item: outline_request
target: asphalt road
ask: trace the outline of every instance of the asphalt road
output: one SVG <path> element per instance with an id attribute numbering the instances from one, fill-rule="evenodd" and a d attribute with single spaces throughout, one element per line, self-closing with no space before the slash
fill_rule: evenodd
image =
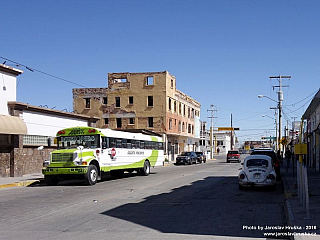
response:
<path id="1" fill-rule="evenodd" d="M 211 160 L 206 163 L 189 166 L 171 166 L 154 168 L 149 176 L 138 176 L 134 174 L 129 174 L 120 179 L 112 179 L 108 177 L 93 186 L 87 186 L 80 182 L 62 182 L 57 186 L 48 186 L 40 184 L 22 188 L 8 188 L 0 190 L 0 239 L 112 239 L 143 239 L 249 239 L 253 238 L 266 239 L 263 234 L 266 230 L 257 229 L 262 226 L 286 226 L 283 212 L 284 200 L 280 182 L 277 185 L 276 191 L 264 189 L 249 189 L 241 191 L 238 188 L 237 175 L 241 166 L 239 163 L 225 163 L 225 156 L 220 156 L 215 160 Z M 269 230 L 274 232 L 279 230 Z"/>

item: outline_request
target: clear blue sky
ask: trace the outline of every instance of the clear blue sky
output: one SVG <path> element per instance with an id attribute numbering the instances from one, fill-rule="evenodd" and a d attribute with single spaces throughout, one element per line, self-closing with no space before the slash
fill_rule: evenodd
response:
<path id="1" fill-rule="evenodd" d="M 301 118 L 315 92 L 319 89 L 320 64 L 320 1 L 270 0 L 266 1 L 232 0 L 209 0 L 205 1 L 175 0 L 140 0 L 134 1 L 114 0 L 82 0 L 28 1 L 4 1 L 0 11 L 0 37 L 1 41 L 0 56 L 85 87 L 106 87 L 108 72 L 129 72 L 168 71 L 177 78 L 177 88 L 201 103 L 201 120 L 209 122 L 207 110 L 213 103 L 216 107 L 214 123 L 216 127 L 230 126 L 230 116 L 233 115 L 233 126 L 242 129 L 236 133 L 240 140 L 258 140 L 264 135 L 274 135 L 274 121 L 268 117 L 262 118 L 263 113 L 273 117 L 270 107 L 275 107 L 276 103 L 266 98 L 259 99 L 257 95 L 262 94 L 277 100 L 276 90 L 271 87 L 279 83 L 268 78 L 279 74 L 292 76 L 290 81 L 284 79 L 283 84 L 290 86 L 283 89 L 284 95 L 284 113 L 283 124 L 295 117 Z M 79 86 L 35 71 L 31 72 L 24 67 L 20 67 L 25 73 L 18 78 L 17 100 L 37 106 L 43 105 L 60 110 L 65 109 L 72 111 L 72 89 Z M 13 62 L 7 61 L 8 65 L 14 66 Z"/>

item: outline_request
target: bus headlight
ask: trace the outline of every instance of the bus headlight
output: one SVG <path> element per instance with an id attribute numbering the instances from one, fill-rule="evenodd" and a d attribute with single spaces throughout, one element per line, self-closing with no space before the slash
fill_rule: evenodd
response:
<path id="1" fill-rule="evenodd" d="M 50 165 L 50 160 L 44 160 L 43 165 L 43 167 L 46 167 Z"/>

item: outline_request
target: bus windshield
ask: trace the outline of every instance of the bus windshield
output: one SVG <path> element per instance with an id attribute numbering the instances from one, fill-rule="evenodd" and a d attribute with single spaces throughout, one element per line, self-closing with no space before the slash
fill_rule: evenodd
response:
<path id="1" fill-rule="evenodd" d="M 100 135 L 81 135 L 77 136 L 64 136 L 58 137 L 58 149 L 64 149 L 77 148 L 78 146 L 82 146 L 85 148 L 99 148 L 100 146 Z"/>

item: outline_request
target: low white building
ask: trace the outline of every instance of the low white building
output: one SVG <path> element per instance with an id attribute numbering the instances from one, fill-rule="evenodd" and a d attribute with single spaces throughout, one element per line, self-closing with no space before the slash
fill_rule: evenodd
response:
<path id="1" fill-rule="evenodd" d="M 43 160 L 48 157 L 50 152 L 55 148 L 54 138 L 56 134 L 60 129 L 77 126 L 91 126 L 95 127 L 99 118 L 40 107 L 34 106 L 16 101 L 17 96 L 16 87 L 17 89 L 16 77 L 23 73 L 21 70 L 0 64 L 0 77 L 2 85 L 0 89 L 0 177 L 9 177 L 20 176 L 26 174 L 41 172 Z M 44 146 L 43 150 L 39 151 L 38 146 Z"/>

